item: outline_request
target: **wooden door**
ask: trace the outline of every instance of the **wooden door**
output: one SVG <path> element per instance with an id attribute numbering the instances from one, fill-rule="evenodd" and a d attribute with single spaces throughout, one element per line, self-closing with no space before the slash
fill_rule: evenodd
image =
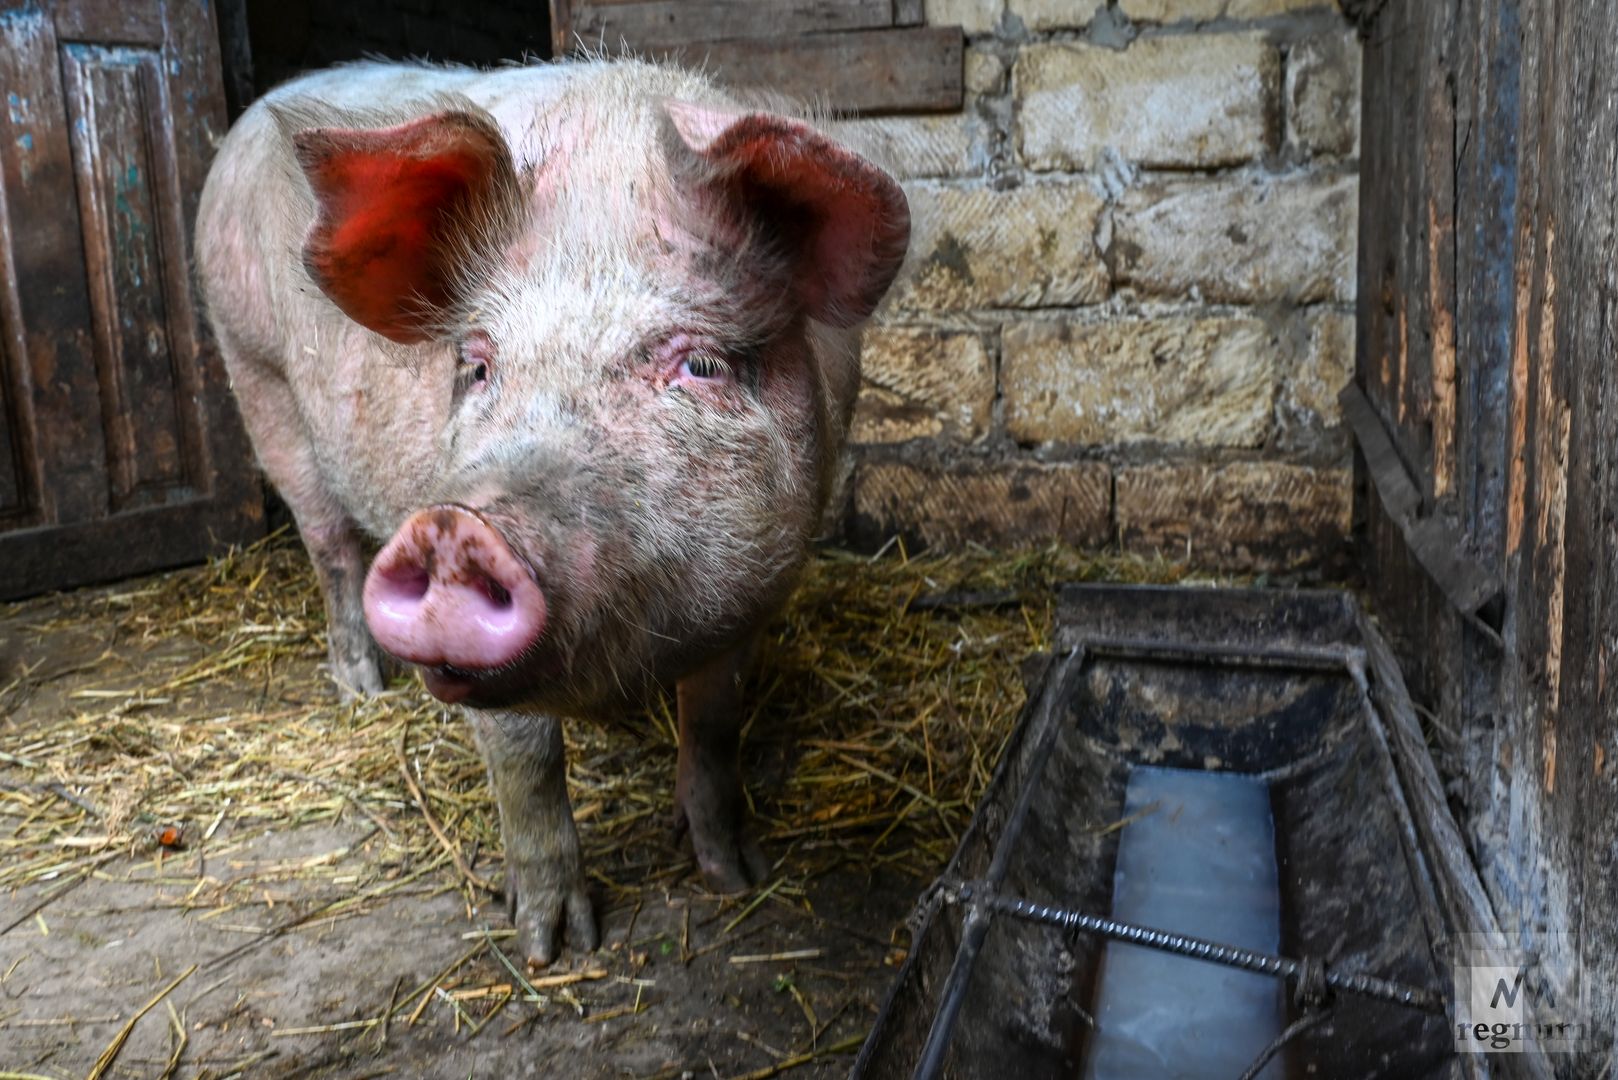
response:
<path id="1" fill-rule="evenodd" d="M 0 249 L 0 600 L 185 563 L 262 533 L 262 489 L 191 279 L 190 233 L 213 145 L 227 128 L 217 43 L 210 7 L 202 0 L 68 0 L 51 4 L 0 5 Z"/>

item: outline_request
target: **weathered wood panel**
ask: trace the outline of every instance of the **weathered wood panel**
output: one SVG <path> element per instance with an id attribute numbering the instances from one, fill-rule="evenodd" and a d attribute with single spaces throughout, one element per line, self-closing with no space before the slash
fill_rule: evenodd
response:
<path id="1" fill-rule="evenodd" d="M 958 27 L 925 27 L 921 0 L 551 0 L 553 47 L 558 56 L 583 49 L 650 56 L 705 68 L 735 87 L 764 88 L 843 113 L 885 113 L 959 110 L 964 102 L 963 35 Z"/>
<path id="2" fill-rule="evenodd" d="M 112 509 L 123 509 L 137 502 L 160 502 L 194 478 L 187 475 L 187 463 L 195 464 L 194 424 L 185 423 L 184 399 L 189 397 L 169 359 L 167 294 L 172 276 L 164 265 L 164 251 L 181 250 L 177 223 L 165 219 L 160 161 L 172 159 L 171 149 L 151 145 L 163 138 L 160 55 L 150 48 L 69 44 L 62 49 L 62 66 L 90 288 L 96 361 L 110 474 Z"/>
<path id="3" fill-rule="evenodd" d="M 50 12 L 59 39 L 65 42 L 94 42 L 104 45 L 162 46 L 165 34 L 163 5 L 149 2 L 120 3 L 116 0 L 55 0 L 45 6 Z"/>
<path id="4" fill-rule="evenodd" d="M 1604 658 L 1618 629 L 1610 618 L 1617 548 L 1611 542 L 1618 497 L 1613 457 L 1618 448 L 1614 361 L 1618 346 L 1618 100 L 1614 94 L 1614 35 L 1618 35 L 1618 10 L 1604 0 L 1554 5 L 1539 17 L 1546 44 L 1537 69 L 1543 113 L 1524 149 L 1537 140 L 1545 165 L 1538 198 L 1547 243 L 1539 351 L 1530 355 L 1529 385 L 1536 389 L 1530 411 L 1527 506 L 1532 548 L 1519 551 L 1516 621 L 1518 655 L 1526 661 L 1510 669 L 1509 698 L 1528 724 L 1521 733 L 1525 749 L 1538 749 L 1538 769 L 1516 778 L 1524 792 L 1540 799 L 1546 807 L 1539 835 L 1513 839 L 1541 841 L 1536 857 L 1519 868 L 1519 880 L 1542 881 L 1552 926 L 1564 913 L 1579 940 L 1586 976 L 1601 995 L 1607 1039 L 1613 1038 L 1618 1000 L 1618 893 L 1597 887 L 1618 849 L 1618 808 L 1612 776 L 1598 777 L 1598 756 L 1618 740 L 1618 716 L 1601 709 Z M 1530 939 L 1542 924 L 1522 920 L 1522 935 Z M 1545 946 L 1558 962 L 1574 962 L 1549 941 Z"/>
<path id="5" fill-rule="evenodd" d="M 959 28 L 913 28 L 704 44 L 648 49 L 649 54 L 704 68 L 734 87 L 767 89 L 842 112 L 862 113 L 959 110 L 963 104 L 963 36 Z"/>
<path id="6" fill-rule="evenodd" d="M 0 125 L 0 186 L 4 190 L 7 292 L 15 298 L 8 315 L 8 369 L 21 388 L 12 422 L 27 430 L 33 450 L 29 464 L 35 472 L 31 514 L 16 524 L 87 520 L 106 512 L 105 448 L 97 390 L 87 282 L 75 195 L 69 123 L 59 75 L 59 47 L 52 19 L 36 9 L 8 14 L 0 54 L 0 88 L 4 88 L 6 107 Z"/>
<path id="7" fill-rule="evenodd" d="M 923 0 L 893 0 L 893 7 L 894 11 L 893 22 L 894 26 L 902 26 L 921 25 L 924 21 L 924 7 Z"/>
<path id="8" fill-rule="evenodd" d="M 1609 674 L 1618 650 L 1618 364 L 1618 97 L 1613 94 L 1618 8 L 1604 0 L 1499 0 L 1486 4 L 1433 0 L 1381 5 L 1366 37 L 1359 382 L 1422 491 L 1422 512 L 1455 523 L 1458 554 L 1500 577 L 1503 602 L 1495 616 L 1503 647 L 1466 620 L 1412 556 L 1412 545 L 1374 498 L 1367 499 L 1368 570 L 1381 614 L 1394 631 L 1462 784 L 1456 796 L 1500 924 L 1541 957 L 1551 979 L 1571 979 L 1582 964 L 1582 985 L 1592 994 L 1597 1048 L 1589 1061 L 1560 1060 L 1559 1072 L 1587 1076 L 1611 1050 L 1618 1000 L 1618 702 Z"/>
<path id="9" fill-rule="evenodd" d="M 1446 0 L 1429 4 L 1399 4 L 1388 7 L 1377 25 L 1378 42 L 1365 48 L 1363 78 L 1367 103 L 1377 102 L 1377 120 L 1367 114 L 1362 126 L 1362 176 L 1358 273 L 1361 302 L 1357 349 L 1361 388 L 1416 487 L 1417 505 L 1389 510 L 1375 494 L 1365 501 L 1367 528 L 1377 560 L 1370 582 L 1379 609 L 1404 613 L 1388 627 L 1406 660 L 1413 691 L 1425 701 L 1459 676 L 1453 614 L 1404 537 L 1417 523 L 1432 519 L 1460 533 L 1447 483 L 1438 477 L 1450 473 L 1453 396 L 1440 401 L 1434 391 L 1435 355 L 1453 371 L 1453 348 L 1437 349 L 1453 319 L 1452 204 L 1447 177 L 1453 176 L 1453 111 L 1444 100 L 1435 101 L 1435 87 L 1447 94 L 1452 71 L 1447 50 L 1456 4 Z"/>
<path id="10" fill-rule="evenodd" d="M 572 35 L 587 46 L 615 50 L 623 46 L 636 51 L 683 44 L 880 28 L 894 25 L 894 0 L 640 0 L 577 0 L 571 5 Z"/>
<path id="11" fill-rule="evenodd" d="M 0 85 L 6 96 L 0 124 L 0 400 L 4 408 L 0 478 L 0 598 L 63 587 L 188 561 L 262 531 L 262 494 L 215 350 L 200 326 L 190 280 L 189 231 L 214 141 L 225 128 L 217 46 L 209 9 L 200 3 L 72 0 L 45 8 L 33 4 L 0 12 Z"/>
<path id="12" fill-rule="evenodd" d="M 24 477 L 21 467 L 21 457 L 17 443 L 20 430 L 9 419 L 15 407 L 12 401 L 12 394 L 5 380 L 0 380 L 0 521 L 18 515 L 24 508 Z"/>

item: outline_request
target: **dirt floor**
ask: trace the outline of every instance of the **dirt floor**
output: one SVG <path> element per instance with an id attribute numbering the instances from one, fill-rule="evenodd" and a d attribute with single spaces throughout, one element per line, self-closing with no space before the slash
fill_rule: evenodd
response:
<path id="1" fill-rule="evenodd" d="M 905 916 L 954 848 L 1022 702 L 1018 662 L 1045 642 L 1051 581 L 1087 577 L 1172 580 L 1173 567 L 1125 561 L 1099 562 L 1057 549 L 1016 557 L 927 560 L 821 555 L 763 652 L 743 759 L 773 875 L 750 896 L 708 896 L 669 830 L 674 755 L 667 701 L 620 725 L 569 729 L 570 776 L 605 947 L 538 972 L 515 966 L 502 901 L 485 886 L 501 877 L 498 836 L 480 765 L 460 719 L 403 676 L 383 698 L 344 706 L 326 682 L 321 610 L 300 548 L 283 537 L 210 566 L 0 607 L 0 1077 L 471 1076 L 826 1076 L 845 1073 L 905 952 Z"/>

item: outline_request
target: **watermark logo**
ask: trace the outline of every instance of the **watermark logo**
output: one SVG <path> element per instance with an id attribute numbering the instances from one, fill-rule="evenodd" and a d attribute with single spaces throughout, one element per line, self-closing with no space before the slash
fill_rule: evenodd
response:
<path id="1" fill-rule="evenodd" d="M 1534 1049 L 1546 1053 L 1575 1053 L 1585 1048 L 1586 1029 L 1584 987 L 1580 975 L 1576 943 L 1571 934 L 1549 935 L 1532 952 L 1507 942 L 1500 935 L 1460 935 L 1453 958 L 1456 1050 L 1471 1053 L 1523 1053 Z"/>

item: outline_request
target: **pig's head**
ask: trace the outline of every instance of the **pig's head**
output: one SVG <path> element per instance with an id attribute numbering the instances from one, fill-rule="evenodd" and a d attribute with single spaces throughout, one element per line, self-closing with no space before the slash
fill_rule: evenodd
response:
<path id="1" fill-rule="evenodd" d="M 909 240 L 906 199 L 891 177 L 798 120 L 642 92 L 630 78 L 561 103 L 514 148 L 490 114 L 468 108 L 440 112 L 387 129 L 312 129 L 295 138 L 319 210 L 303 256 L 312 279 L 350 319 L 412 350 L 441 446 L 442 473 L 375 559 L 365 587 L 365 617 L 384 650 L 421 666 L 435 695 L 476 705 L 588 711 L 614 706 L 731 642 L 783 599 L 818 517 L 841 431 L 838 400 L 857 379 L 857 354 L 846 331 L 869 315 L 892 281 Z"/>

